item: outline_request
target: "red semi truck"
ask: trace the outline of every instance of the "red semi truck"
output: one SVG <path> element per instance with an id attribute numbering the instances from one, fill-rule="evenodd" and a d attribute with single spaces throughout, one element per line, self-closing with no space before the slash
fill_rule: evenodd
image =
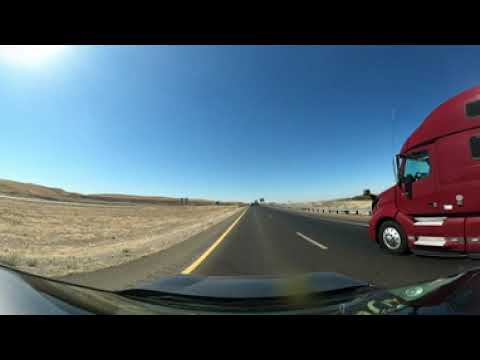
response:
<path id="1" fill-rule="evenodd" d="M 395 254 L 404 254 L 410 251 L 414 253 L 424 255 L 458 257 L 480 257 L 480 86 L 476 86 L 459 94 L 438 106 L 409 137 L 396 157 L 397 183 L 379 195 L 372 203 L 372 215 L 369 225 L 369 237 L 389 252 Z"/>

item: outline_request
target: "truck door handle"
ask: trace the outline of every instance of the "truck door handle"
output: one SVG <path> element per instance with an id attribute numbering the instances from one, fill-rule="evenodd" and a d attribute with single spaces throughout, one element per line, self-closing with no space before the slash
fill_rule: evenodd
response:
<path id="1" fill-rule="evenodd" d="M 428 204 L 432 207 L 436 208 L 438 206 L 437 202 L 429 202 Z"/>

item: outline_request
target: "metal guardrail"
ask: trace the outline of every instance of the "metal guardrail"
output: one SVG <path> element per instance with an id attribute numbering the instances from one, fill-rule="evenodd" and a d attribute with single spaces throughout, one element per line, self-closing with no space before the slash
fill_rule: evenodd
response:
<path id="1" fill-rule="evenodd" d="M 350 215 L 369 216 L 373 215 L 371 210 L 353 208 L 321 208 L 305 207 L 301 207 L 287 206 L 277 205 L 277 207 L 285 208 L 294 210 L 307 212 L 311 213 L 326 214 L 335 214 Z"/>

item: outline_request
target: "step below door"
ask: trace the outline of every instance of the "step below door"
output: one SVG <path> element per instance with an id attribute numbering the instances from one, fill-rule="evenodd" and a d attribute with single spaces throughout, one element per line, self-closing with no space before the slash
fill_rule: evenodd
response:
<path id="1" fill-rule="evenodd" d="M 407 233 L 407 237 L 410 249 L 415 252 L 428 254 L 430 251 L 434 256 L 437 252 L 440 256 L 442 253 L 465 254 L 466 249 L 465 232 L 465 218 L 461 217 L 416 217 L 412 218 L 402 214 L 398 214 L 398 220 L 402 225 Z M 480 218 L 479 216 L 478 227 L 480 237 Z"/>

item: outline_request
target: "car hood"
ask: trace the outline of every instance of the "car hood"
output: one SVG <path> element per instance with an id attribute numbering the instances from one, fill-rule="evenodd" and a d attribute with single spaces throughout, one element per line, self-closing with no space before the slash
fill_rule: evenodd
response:
<path id="1" fill-rule="evenodd" d="M 180 302 L 184 304 L 209 305 L 209 311 L 226 311 L 226 306 L 234 301 L 242 301 L 237 310 L 245 307 L 256 308 L 261 307 L 268 312 L 272 304 L 277 304 L 279 299 L 306 299 L 313 295 L 347 293 L 347 294 L 374 290 L 367 282 L 355 280 L 347 276 L 335 273 L 313 273 L 296 276 L 281 277 L 255 276 L 234 277 L 230 276 L 203 276 L 182 275 L 165 277 L 153 282 L 140 284 L 134 288 L 118 291 L 107 291 L 38 276 L 0 266 L 0 314 L 83 314 L 90 313 L 113 314 L 159 313 L 144 305 L 155 299 L 153 304 L 165 304 L 166 298 L 172 304 Z M 171 309 L 164 306 L 160 313 L 170 313 Z"/>
<path id="2" fill-rule="evenodd" d="M 313 273 L 296 276 L 282 277 L 256 276 L 233 277 L 225 276 L 199 276 L 183 275 L 168 277 L 122 291 L 106 291 L 37 276 L 0 266 L 0 314 L 201 314 L 232 313 L 285 313 L 289 311 L 306 314 L 314 313 L 349 314 L 386 314 L 390 313 L 425 314 L 480 314 L 480 268 L 443 278 L 394 289 L 381 289 L 337 273 Z"/>
<path id="3" fill-rule="evenodd" d="M 198 296 L 216 298 L 239 298 L 246 299 L 282 297 L 287 297 L 344 290 L 364 287 L 368 287 L 369 283 L 353 279 L 344 275 L 332 272 L 316 272 L 293 276 L 274 277 L 270 276 L 201 276 L 181 275 L 163 278 L 156 281 L 138 285 L 136 289 L 148 290 L 187 296 Z"/>

